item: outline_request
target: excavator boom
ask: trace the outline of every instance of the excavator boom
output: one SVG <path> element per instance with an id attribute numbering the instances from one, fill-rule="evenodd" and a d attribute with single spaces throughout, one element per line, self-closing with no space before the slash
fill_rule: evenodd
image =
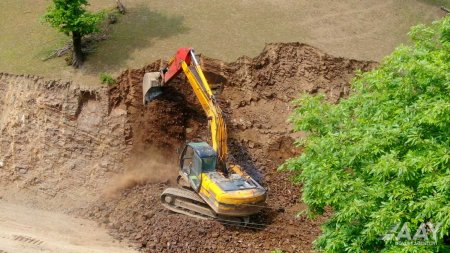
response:
<path id="1" fill-rule="evenodd" d="M 218 158 L 218 169 L 224 172 L 226 171 L 226 164 L 228 152 L 227 147 L 227 132 L 225 123 L 220 109 L 200 66 L 192 48 L 180 48 L 175 55 L 169 62 L 167 67 L 160 72 L 147 73 L 144 79 L 144 103 L 150 102 L 157 96 L 162 93 L 161 87 L 167 84 L 182 71 L 184 72 L 197 98 L 206 114 L 209 121 L 213 149 L 217 152 Z M 161 76 L 161 80 L 155 81 L 157 76 Z"/>

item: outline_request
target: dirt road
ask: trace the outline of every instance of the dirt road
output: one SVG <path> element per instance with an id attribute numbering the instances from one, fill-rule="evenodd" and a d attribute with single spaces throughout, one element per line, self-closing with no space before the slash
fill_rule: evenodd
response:
<path id="1" fill-rule="evenodd" d="M 7 203 L 0 199 L 0 253 L 30 253 L 39 252 L 58 253 L 62 252 L 71 253 L 95 253 L 99 252 L 124 253 L 128 253 L 137 252 L 122 243 L 114 242 L 113 238 L 103 229 L 91 221 L 71 217 L 63 214 L 39 210 L 23 206 Z"/>

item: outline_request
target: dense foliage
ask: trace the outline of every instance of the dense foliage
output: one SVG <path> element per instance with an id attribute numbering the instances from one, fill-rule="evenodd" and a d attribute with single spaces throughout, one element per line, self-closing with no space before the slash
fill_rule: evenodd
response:
<path id="1" fill-rule="evenodd" d="M 103 12 L 95 13 L 91 13 L 85 9 L 88 4 L 88 0 L 53 0 L 46 13 L 43 18 L 48 23 L 59 31 L 72 36 L 74 49 L 73 66 L 77 67 L 82 63 L 83 57 L 81 49 L 81 40 L 82 36 L 98 31 L 98 24 L 103 18 L 104 14 Z"/>
<path id="2" fill-rule="evenodd" d="M 316 249 L 325 252 L 448 252 L 448 237 L 450 230 L 450 16 L 428 26 L 420 25 L 412 28 L 410 34 L 413 44 L 409 46 L 400 46 L 373 71 L 358 75 L 352 82 L 352 95 L 336 104 L 324 102 L 324 96 L 307 95 L 296 101 L 297 107 L 291 117 L 296 131 L 307 131 L 308 137 L 297 141 L 305 150 L 300 156 L 289 160 L 281 167 L 295 172 L 295 179 L 303 184 L 303 200 L 309 207 L 310 214 L 320 214 L 329 208 L 331 216 L 323 226 L 323 233 L 315 242 Z M 423 226 L 427 222 L 440 227 L 434 240 L 431 225 Z M 413 238 L 419 228 L 421 237 Z M 436 245 L 417 245 L 426 242 Z"/>
<path id="3" fill-rule="evenodd" d="M 44 17 L 45 21 L 49 23 L 51 26 L 68 35 L 73 32 L 78 32 L 83 35 L 91 33 L 97 31 L 97 24 L 102 20 L 103 14 L 101 13 L 94 13 L 88 12 L 85 8 L 88 4 L 88 0 L 53 0 L 53 4 L 49 6 L 48 10 Z"/>

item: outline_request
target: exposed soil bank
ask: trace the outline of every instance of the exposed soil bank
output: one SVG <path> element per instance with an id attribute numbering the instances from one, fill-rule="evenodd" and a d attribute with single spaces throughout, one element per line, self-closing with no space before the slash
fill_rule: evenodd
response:
<path id="1" fill-rule="evenodd" d="M 261 215 L 254 217 L 253 222 L 266 225 L 259 229 L 226 226 L 217 222 L 198 220 L 168 212 L 159 203 L 159 195 L 164 187 L 172 183 L 177 171 L 177 150 L 187 141 L 208 140 L 207 121 L 189 86 L 181 75 L 167 87 L 163 96 L 150 105 L 143 106 L 141 82 L 145 71 L 158 71 L 164 63 L 157 61 L 141 69 L 128 70 L 120 74 L 116 87 L 85 90 L 70 83 L 46 81 L 36 77 L 19 77 L 6 74 L 0 75 L 0 130 L 2 137 L 0 144 L 1 186 L 10 189 L 14 185 L 31 193 L 45 192 L 45 205 L 54 206 L 98 221 L 110 229 L 114 236 L 135 241 L 146 252 L 263 252 L 279 248 L 287 252 L 309 252 L 314 238 L 318 235 L 321 219 L 314 221 L 294 217 L 304 207 L 299 198 L 300 189 L 289 182 L 289 175 L 276 172 L 276 168 L 287 158 L 299 152 L 292 145 L 297 136 L 286 121 L 292 109 L 291 101 L 303 93 L 325 93 L 329 101 L 335 102 L 349 93 L 349 82 L 357 69 L 366 71 L 374 67 L 375 63 L 332 57 L 313 47 L 298 43 L 268 44 L 257 58 L 242 57 L 231 64 L 201 56 L 201 64 L 225 114 L 228 125 L 231 159 L 242 166 L 269 190 L 268 207 Z M 11 196 L 6 189 L 4 195 L 7 200 Z M 36 198 L 30 197 L 29 202 Z"/>

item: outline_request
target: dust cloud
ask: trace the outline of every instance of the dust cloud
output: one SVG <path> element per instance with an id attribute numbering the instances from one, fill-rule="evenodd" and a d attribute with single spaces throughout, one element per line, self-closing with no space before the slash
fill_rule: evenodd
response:
<path id="1" fill-rule="evenodd" d="M 175 184 L 178 173 L 178 167 L 177 169 L 176 159 L 169 159 L 156 149 L 150 148 L 140 152 L 133 151 L 131 157 L 125 164 L 125 169 L 123 173 L 113 177 L 104 192 L 107 198 L 115 198 L 119 196 L 121 192 L 135 187 L 140 185 L 151 184 L 158 184 L 158 183 L 171 185 Z M 178 156 L 175 153 L 174 156 Z"/>

